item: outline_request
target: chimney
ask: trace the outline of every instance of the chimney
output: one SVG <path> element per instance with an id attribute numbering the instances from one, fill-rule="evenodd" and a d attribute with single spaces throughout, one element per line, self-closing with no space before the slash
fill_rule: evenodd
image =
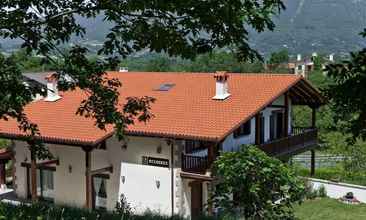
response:
<path id="1" fill-rule="evenodd" d="M 47 81 L 47 95 L 45 99 L 44 100 L 48 102 L 53 102 L 58 100 L 61 99 L 61 95 L 60 97 L 58 93 L 57 82 L 57 78 L 55 74 L 51 74 L 45 78 Z"/>
<path id="2" fill-rule="evenodd" d="M 213 99 L 218 100 L 224 100 L 230 96 L 229 92 L 228 91 L 228 82 L 229 75 L 224 71 L 217 71 L 214 75 L 214 77 L 216 81 L 216 93 Z"/>
<path id="3" fill-rule="evenodd" d="M 122 72 L 120 73 L 124 72 L 128 72 L 128 67 L 120 67 L 119 70 L 119 72 Z"/>
<path id="4" fill-rule="evenodd" d="M 301 54 L 297 54 L 297 61 L 301 61 L 302 58 Z"/>
<path id="5" fill-rule="evenodd" d="M 334 62 L 334 54 L 330 54 L 329 57 L 329 61 Z"/>

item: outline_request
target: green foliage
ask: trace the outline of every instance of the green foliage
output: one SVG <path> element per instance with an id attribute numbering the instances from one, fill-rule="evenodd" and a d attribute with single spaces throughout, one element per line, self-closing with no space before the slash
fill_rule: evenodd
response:
<path id="1" fill-rule="evenodd" d="M 133 213 L 130 204 L 128 203 L 126 198 L 124 194 L 121 194 L 119 203 L 117 202 L 115 210 L 116 210 L 115 212 L 119 215 L 120 215 L 122 219 L 127 219 L 131 217 Z"/>
<path id="2" fill-rule="evenodd" d="M 286 50 L 282 50 L 278 52 L 273 52 L 271 55 L 269 62 L 271 64 L 277 64 L 288 63 L 289 61 L 289 55 L 288 50 L 284 49 Z"/>
<path id="3" fill-rule="evenodd" d="M 37 203 L 30 205 L 24 205 L 16 206 L 4 203 L 0 203 L 0 219 L 7 219 L 11 220 L 20 219 L 29 220 L 33 219 L 46 220 L 188 220 L 184 218 L 177 216 L 172 216 L 174 217 L 160 215 L 157 213 L 146 213 L 142 215 L 122 215 L 118 212 L 96 211 L 95 210 L 91 211 L 85 209 L 75 208 L 63 206 L 58 206 L 47 204 L 41 203 Z M 203 217 L 196 220 L 215 220 L 215 218 L 207 217 Z"/>
<path id="4" fill-rule="evenodd" d="M 60 62 L 56 60 L 56 63 L 49 63 L 47 59 L 32 54 L 28 54 L 26 50 L 22 49 L 21 49 L 11 54 L 11 58 L 13 59 L 15 63 L 17 63 L 19 67 L 22 72 L 26 71 L 29 72 L 38 71 L 42 71 L 57 70 L 57 66 L 58 66 Z"/>
<path id="5" fill-rule="evenodd" d="M 0 139 L 0 149 L 3 148 L 5 148 L 9 146 L 10 145 L 10 141 L 6 139 Z"/>
<path id="6" fill-rule="evenodd" d="M 230 52 L 220 51 L 212 51 L 214 52 L 198 55 L 194 60 L 186 60 L 181 58 L 173 57 L 168 57 L 163 54 L 150 54 L 152 55 L 136 58 L 138 57 L 129 58 L 125 59 L 121 62 L 121 66 L 127 66 L 129 70 L 136 71 L 160 71 L 163 72 L 170 71 L 197 72 L 214 72 L 222 70 L 230 72 L 248 72 L 255 73 L 262 72 L 264 68 L 262 63 L 258 60 L 251 62 L 247 61 L 247 62 L 237 60 L 234 53 Z"/>
<path id="7" fill-rule="evenodd" d="M 323 198 L 327 197 L 327 193 L 326 189 L 324 185 L 321 185 L 318 190 L 318 197 Z"/>
<path id="8" fill-rule="evenodd" d="M 351 53 L 351 57 L 350 60 L 344 61 L 342 63 L 330 64 L 326 69 L 328 75 L 333 79 L 335 83 L 329 86 L 327 90 L 328 95 L 334 104 L 332 107 L 337 114 L 337 119 L 347 121 L 348 126 L 344 128 L 353 134 L 354 138 L 356 138 L 360 136 L 365 139 L 366 137 L 366 96 L 363 94 L 366 94 L 366 47 L 363 50 Z"/>
<path id="9" fill-rule="evenodd" d="M 337 166 L 333 167 L 318 167 L 316 168 L 314 178 L 321 179 L 338 182 L 343 182 L 353 184 L 366 186 L 366 173 L 364 172 L 348 172 L 341 163 Z M 298 167 L 295 168 L 297 175 L 305 177 L 310 177 L 310 168 Z"/>
<path id="10" fill-rule="evenodd" d="M 305 198 L 309 200 L 312 200 L 318 198 L 323 198 L 327 197 L 327 192 L 324 185 L 321 185 L 318 189 L 314 189 L 312 183 L 310 181 L 306 180 L 305 181 Z"/>
<path id="11" fill-rule="evenodd" d="M 346 155 L 345 165 L 344 163 L 345 170 L 351 173 L 356 172 L 354 173 L 365 172 L 366 168 L 366 142 L 358 138 L 354 144 L 350 146 L 344 152 L 345 157 Z"/>
<path id="12" fill-rule="evenodd" d="M 297 205 L 295 208 L 295 213 L 296 217 L 300 220 L 334 220 L 357 219 L 357 220 L 366 218 L 366 204 L 353 205 L 345 204 L 340 202 L 336 199 L 324 198 L 319 198 L 314 200 L 308 200 L 304 201 L 301 205 Z"/>
<path id="13" fill-rule="evenodd" d="M 214 170 L 215 174 L 219 179 L 211 202 L 216 206 L 222 208 L 224 213 L 228 213 L 235 216 L 250 219 L 292 219 L 293 215 L 292 204 L 300 201 L 303 197 L 304 188 L 302 183 L 286 165 L 277 159 L 268 156 L 263 152 L 254 146 L 243 146 L 239 152 L 226 152 L 221 154 L 214 164 Z"/>

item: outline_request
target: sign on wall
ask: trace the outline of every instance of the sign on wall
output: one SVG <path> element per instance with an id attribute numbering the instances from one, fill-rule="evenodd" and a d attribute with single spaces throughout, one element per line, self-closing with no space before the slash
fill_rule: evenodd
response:
<path id="1" fill-rule="evenodd" d="M 168 159 L 160 158 L 151 157 L 143 156 L 142 161 L 143 164 L 146 165 L 161 167 L 169 167 L 169 161 Z"/>

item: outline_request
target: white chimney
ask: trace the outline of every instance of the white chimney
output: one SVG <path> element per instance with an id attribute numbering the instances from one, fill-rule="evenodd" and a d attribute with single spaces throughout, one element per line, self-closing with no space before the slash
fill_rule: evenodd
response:
<path id="1" fill-rule="evenodd" d="M 297 61 L 301 61 L 302 58 L 301 54 L 297 54 Z"/>
<path id="2" fill-rule="evenodd" d="M 229 76 L 226 72 L 222 71 L 219 71 L 214 74 L 214 77 L 216 81 L 216 93 L 213 99 L 218 100 L 224 100 L 230 96 L 229 92 L 228 91 L 228 80 Z"/>
<path id="3" fill-rule="evenodd" d="M 334 62 L 334 54 L 330 54 L 329 57 L 329 61 Z"/>
<path id="4" fill-rule="evenodd" d="M 60 97 L 58 93 L 57 81 L 57 77 L 56 79 L 55 74 L 52 74 L 46 77 L 47 83 L 47 95 L 45 99 L 44 100 L 49 102 L 53 102 L 58 100 L 61 99 L 61 95 Z"/>
<path id="5" fill-rule="evenodd" d="M 119 72 L 128 72 L 128 67 L 120 67 L 119 70 Z"/>

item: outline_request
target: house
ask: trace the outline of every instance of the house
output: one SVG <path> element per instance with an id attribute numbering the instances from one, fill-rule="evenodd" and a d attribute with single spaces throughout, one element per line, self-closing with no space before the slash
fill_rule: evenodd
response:
<path id="1" fill-rule="evenodd" d="M 14 160 L 14 191 L 19 198 L 29 198 L 32 191 L 32 187 L 36 187 L 39 198 L 57 203 L 89 208 L 97 208 L 113 210 L 122 193 L 137 213 L 149 210 L 169 215 L 173 213 L 188 216 L 196 216 L 206 210 L 205 205 L 212 190 L 213 178 L 210 173 L 210 166 L 221 151 L 234 151 L 244 144 L 255 144 L 270 155 L 286 159 L 292 155 L 302 152 L 312 150 L 317 146 L 317 130 L 315 126 L 316 109 L 325 102 L 324 97 L 301 76 L 289 74 L 238 74 L 221 72 L 215 73 L 180 73 L 124 72 L 108 72 L 108 77 L 118 78 L 124 85 L 120 88 L 121 102 L 131 96 L 150 96 L 156 98 L 151 110 L 155 117 L 146 123 L 138 122 L 126 128 L 127 144 L 119 142 L 116 138 L 112 127 L 102 130 L 96 128 L 92 119 L 75 115 L 76 110 L 86 94 L 79 90 L 58 93 L 57 89 L 48 94 L 45 98 L 31 103 L 25 107 L 25 111 L 30 120 L 38 124 L 41 134 L 40 138 L 54 155 L 54 160 L 37 161 L 37 186 L 32 186 L 30 167 L 31 157 L 27 144 L 24 140 L 25 134 L 18 129 L 16 120 L 0 121 L 0 137 L 13 139 L 12 149 Z M 309 105 L 313 110 L 312 128 L 296 128 L 292 126 L 292 109 L 294 105 Z M 48 87 L 53 88 L 58 84 L 53 80 L 48 80 Z"/>

